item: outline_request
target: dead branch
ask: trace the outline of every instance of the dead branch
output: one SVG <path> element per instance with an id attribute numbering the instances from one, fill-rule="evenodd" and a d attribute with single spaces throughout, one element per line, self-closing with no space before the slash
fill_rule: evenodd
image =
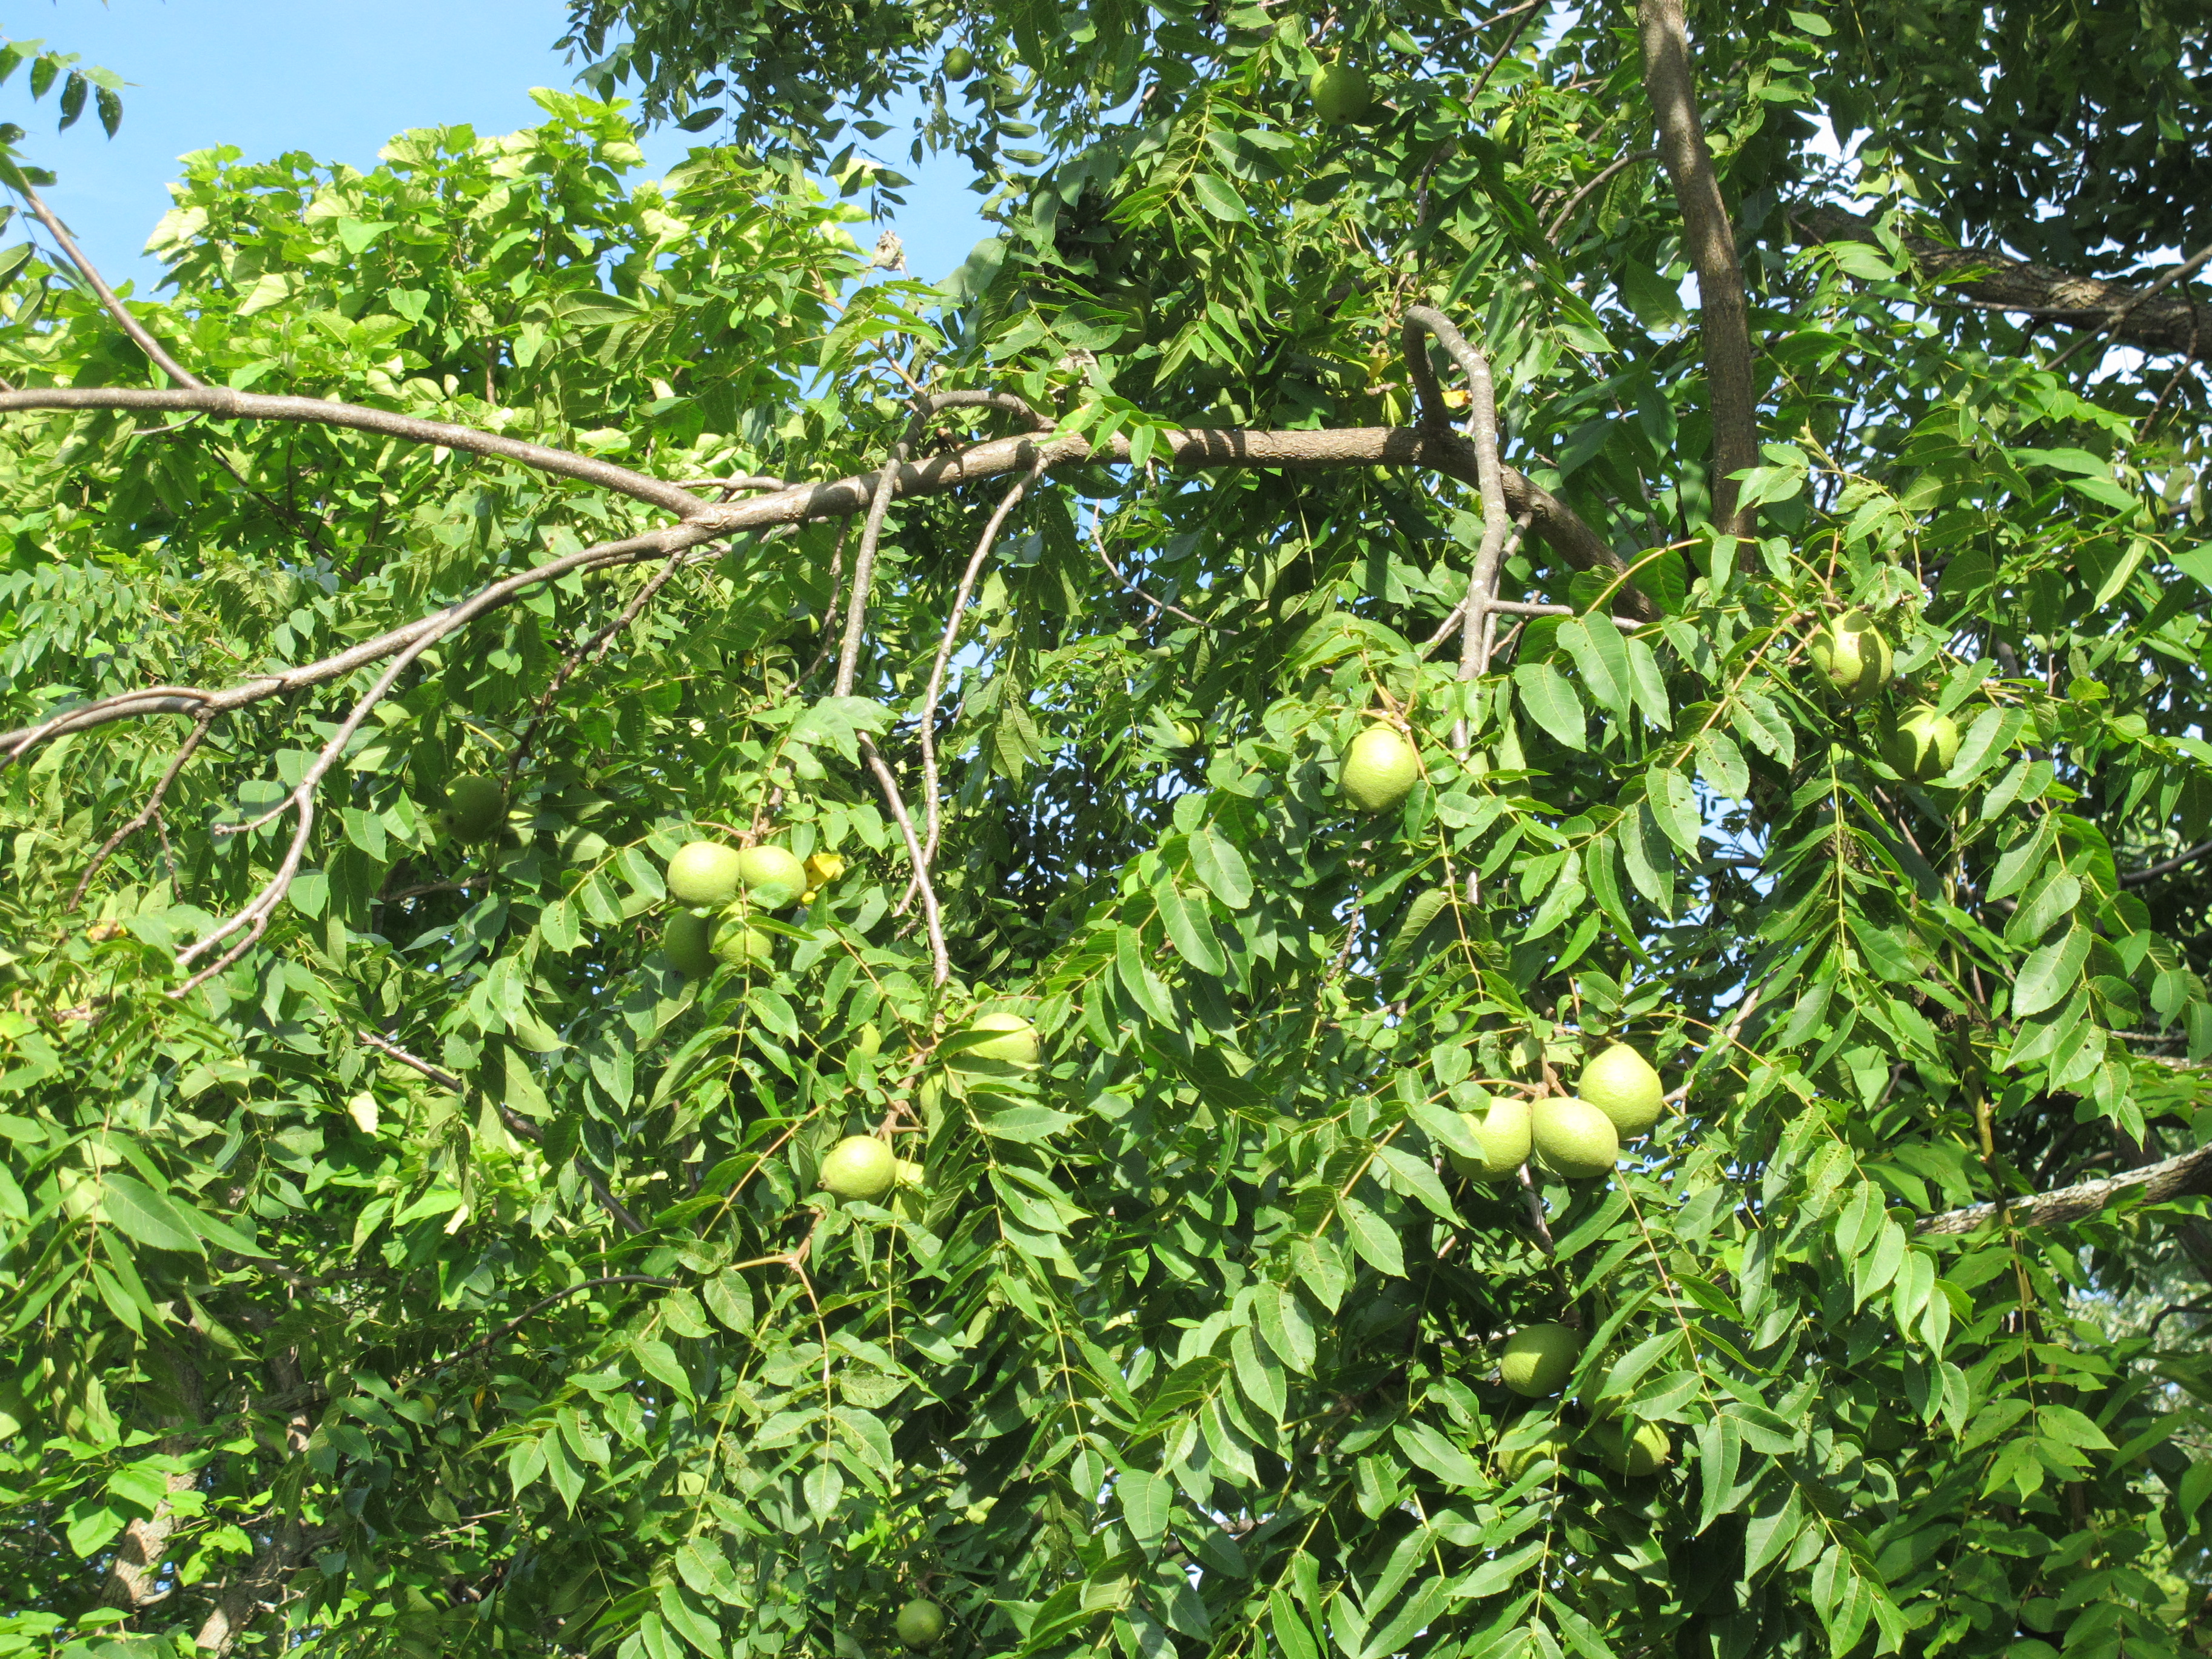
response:
<path id="1" fill-rule="evenodd" d="M 204 718 L 198 720 L 138 813 L 112 834 L 94 855 L 72 892 L 68 908 L 76 908 L 97 872 L 122 843 L 155 819 L 167 793 L 207 734 L 210 722 Z"/>
<path id="2" fill-rule="evenodd" d="M 1487 671 L 1488 607 L 1494 597 L 1511 520 L 1504 498 L 1493 379 L 1486 358 L 1440 313 L 1427 306 L 1413 306 L 1405 312 L 1402 323 L 1403 344 L 1411 374 L 1423 395 L 1422 422 L 1430 426 L 1444 424 L 1444 410 L 1428 363 L 1424 334 L 1433 337 L 1456 363 L 1468 380 L 1471 431 L 1475 447 L 1484 532 L 1462 604 L 1462 645 L 1457 678 L 1464 684 Z M 1454 725 L 1453 750 L 1464 763 L 1471 741 L 1469 724 L 1463 716 Z"/>
<path id="3" fill-rule="evenodd" d="M 1682 211 L 1686 244 L 1698 274 L 1702 334 L 1712 428 L 1711 492 L 1713 523 L 1723 534 L 1749 535 L 1752 515 L 1737 509 L 1739 486 L 1733 475 L 1758 465 L 1757 400 L 1744 282 L 1732 228 L 1698 108 L 1694 76 L 1681 0 L 1638 0 L 1638 20 L 1644 56 L 1645 88 L 1661 133 L 1660 151 Z"/>

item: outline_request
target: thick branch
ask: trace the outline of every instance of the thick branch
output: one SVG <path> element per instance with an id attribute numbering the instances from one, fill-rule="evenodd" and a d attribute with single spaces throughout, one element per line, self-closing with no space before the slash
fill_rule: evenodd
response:
<path id="1" fill-rule="evenodd" d="M 300 396 L 253 394 L 217 386 L 167 389 L 31 387 L 0 393 L 0 413 L 21 410 L 127 410 L 208 413 L 222 418 L 284 421 L 336 427 L 517 462 L 544 472 L 596 485 L 689 519 L 710 504 L 672 483 L 617 465 L 558 449 L 446 422 L 427 421 L 364 406 Z"/>
<path id="2" fill-rule="evenodd" d="M 1981 248 L 1951 246 L 1923 236 L 1905 234 L 1898 239 L 1922 277 L 1988 307 L 2099 331 L 2109 328 L 2112 341 L 2154 353 L 2194 352 L 2212 337 L 2212 303 L 2197 290 L 2183 287 L 2154 294 L 2138 287 L 2075 275 Z M 1790 221 L 1804 240 L 1813 242 L 1859 241 L 1881 246 L 1874 222 L 1835 206 L 1820 205 L 1793 209 Z"/>
<path id="3" fill-rule="evenodd" d="M 217 714 L 343 678 L 447 629 L 462 605 L 478 617 L 560 575 L 656 559 L 734 532 L 854 515 L 867 508 L 881 475 L 874 472 L 830 483 L 799 486 L 741 502 L 708 506 L 687 523 L 570 554 L 505 579 L 477 595 L 314 663 L 251 678 L 220 690 L 171 686 L 149 688 L 68 709 L 36 726 L 0 734 L 0 761 L 15 760 L 55 736 L 154 714 Z M 1364 466 L 1422 467 L 1472 483 L 1479 482 L 1474 446 L 1454 433 L 1385 427 L 1296 431 L 1187 429 L 1169 433 L 1154 454 L 1187 471 L 1249 467 L 1321 471 Z M 1024 436 L 996 440 L 904 465 L 894 477 L 893 499 L 941 494 L 1028 468 L 1042 451 L 1048 470 L 1128 459 L 1125 436 L 1097 449 L 1080 435 L 1045 442 Z M 1623 574 L 1626 563 L 1565 504 L 1510 466 L 1501 471 L 1507 506 L 1572 568 Z M 1631 589 L 1623 607 L 1650 620 L 1656 613 Z"/>
<path id="4" fill-rule="evenodd" d="M 2024 1228 L 2071 1222 L 2102 1210 L 2109 1200 L 2140 1187 L 2143 1202 L 2155 1202 L 2212 1192 L 2212 1144 L 2187 1153 L 2109 1177 L 2044 1194 L 2027 1195 L 2001 1204 L 1984 1204 L 1933 1215 L 1919 1221 L 1916 1231 L 1923 1234 L 1965 1234 L 2003 1218 Z"/>
<path id="5" fill-rule="evenodd" d="M 1231 428 L 1183 428 L 1160 433 L 1152 454 L 1160 462 L 1188 471 L 1239 468 L 1325 471 L 1364 466 L 1409 467 L 1437 471 L 1480 487 L 1474 444 L 1450 431 L 1382 427 L 1292 431 Z M 1025 436 L 988 441 L 950 454 L 908 462 L 895 475 L 893 499 L 936 495 L 1025 469 L 1041 448 L 1048 471 L 1087 464 L 1127 463 L 1129 441 L 1119 434 L 1110 443 L 1095 447 L 1080 434 L 1040 443 Z M 882 474 L 874 472 L 706 508 L 697 522 L 724 532 L 854 515 L 867 509 Z M 1627 567 L 1605 540 L 1557 497 L 1510 466 L 1502 469 L 1506 504 L 1512 514 L 1530 514 L 1534 532 L 1573 568 L 1620 574 Z"/>
<path id="6" fill-rule="evenodd" d="M 1732 475 L 1757 465 L 1757 404 L 1744 283 L 1731 226 L 1699 116 L 1681 0 L 1639 0 L 1638 13 L 1647 92 L 1661 135 L 1660 152 L 1683 214 L 1686 246 L 1697 270 L 1710 408 L 1713 426 L 1711 497 L 1714 524 L 1727 534 L 1748 535 L 1751 514 L 1737 511 L 1738 486 Z"/>

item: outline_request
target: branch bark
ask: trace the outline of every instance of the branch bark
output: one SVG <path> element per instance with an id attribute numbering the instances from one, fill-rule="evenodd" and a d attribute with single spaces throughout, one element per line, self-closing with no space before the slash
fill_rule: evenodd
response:
<path id="1" fill-rule="evenodd" d="M 149 1516 L 132 1519 L 118 1541 L 100 1593 L 101 1604 L 134 1614 L 167 1598 L 173 1591 L 160 1585 L 161 1565 L 178 1521 L 171 1499 L 198 1485 L 198 1469 L 186 1467 L 167 1475 L 164 1493 Z M 198 1448 L 198 1434 L 206 1411 L 201 1370 L 185 1356 L 178 1352 L 173 1359 L 180 1414 L 172 1425 L 183 1431 L 166 1437 L 158 1447 L 164 1455 L 182 1458 Z"/>
<path id="2" fill-rule="evenodd" d="M 226 1659 L 272 1595 L 281 1589 L 314 1547 L 335 1534 L 335 1528 L 305 1528 L 295 1508 L 269 1517 L 269 1529 L 247 1568 L 226 1582 L 195 1639 L 195 1648 Z M 277 1396 L 298 1401 L 306 1395 L 296 1359 L 288 1349 L 272 1356 L 267 1363 Z M 305 1456 L 312 1429 L 305 1406 L 295 1406 L 286 1419 L 283 1443 L 289 1460 Z"/>
<path id="3" fill-rule="evenodd" d="M 1757 403 L 1744 282 L 1729 216 L 1723 198 L 1699 114 L 1681 0 L 1639 0 L 1638 13 L 1646 90 L 1661 133 L 1660 150 L 1684 217 L 1686 244 L 1697 271 L 1712 434 L 1711 493 L 1713 522 L 1725 534 L 1749 535 L 1752 515 L 1736 508 L 1739 489 L 1732 475 L 1758 465 Z"/>
<path id="4" fill-rule="evenodd" d="M 51 738 L 117 720 L 165 713 L 217 714 L 334 680 L 395 654 L 427 635 L 449 632 L 453 615 L 465 605 L 472 617 L 498 608 L 535 586 L 573 572 L 598 570 L 659 557 L 739 532 L 851 516 L 867 509 L 882 474 L 872 472 L 723 505 L 698 504 L 699 514 L 682 524 L 580 550 L 506 579 L 473 597 L 312 664 L 252 678 L 219 690 L 174 686 L 153 687 L 68 709 L 34 726 L 0 733 L 0 763 L 17 759 Z M 1379 427 L 1296 431 L 1205 428 L 1176 430 L 1154 449 L 1155 456 L 1187 471 L 1254 467 L 1318 471 L 1367 465 L 1421 469 L 1480 484 L 1474 445 L 1453 432 Z M 1042 451 L 1047 471 L 1129 459 L 1126 436 L 1096 448 L 1079 434 L 1043 443 L 1028 436 L 994 440 L 902 465 L 893 478 L 893 499 L 938 495 L 1026 469 Z M 1622 574 L 1628 566 L 1605 540 L 1558 498 L 1510 466 L 1501 468 L 1506 505 L 1572 568 Z M 1623 606 L 1650 620 L 1656 615 L 1632 588 Z M 128 395 L 101 387 L 86 396 Z M 341 408 L 300 399 L 317 409 Z"/>
<path id="5" fill-rule="evenodd" d="M 2212 1144 L 2187 1153 L 2116 1176 L 2042 1194 L 2025 1195 L 2006 1202 L 1978 1205 L 1923 1218 L 1915 1228 L 1919 1234 L 1954 1235 L 1969 1233 L 2002 1217 L 2022 1227 L 2039 1227 L 2073 1221 L 2100 1212 L 2112 1199 L 2141 1188 L 2142 1201 L 2151 1203 L 2212 1192 Z"/>
<path id="6" fill-rule="evenodd" d="M 2212 303 L 2196 290 L 2180 285 L 2154 294 L 2143 288 L 2075 275 L 1979 247 L 1956 247 L 1922 236 L 1906 234 L 1898 239 L 1920 276 L 1981 307 L 2108 332 L 2112 342 L 2156 353 L 2195 353 L 2203 337 L 2200 327 L 2212 327 Z M 1856 241 L 1881 246 L 1875 222 L 1832 205 L 1811 205 L 1791 210 L 1791 225 L 1809 243 Z"/>

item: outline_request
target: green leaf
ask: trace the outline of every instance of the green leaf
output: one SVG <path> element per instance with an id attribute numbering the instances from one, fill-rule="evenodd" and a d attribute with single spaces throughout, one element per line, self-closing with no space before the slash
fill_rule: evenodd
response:
<path id="1" fill-rule="evenodd" d="M 1246 908 L 1254 896 L 1255 888 L 1243 860 L 1237 848 L 1211 826 L 1201 826 L 1191 834 L 1189 843 L 1194 871 L 1210 892 L 1232 910 Z"/>
<path id="2" fill-rule="evenodd" d="M 1159 1537 L 1167 1527 L 1171 1512 L 1172 1492 L 1171 1483 L 1159 1475 L 1133 1468 L 1122 1471 L 1115 1479 L 1115 1490 L 1121 1503 L 1122 1516 L 1131 1533 L 1142 1543 Z"/>
<path id="3" fill-rule="evenodd" d="M 1578 751 L 1586 748 L 1586 715 L 1574 689 L 1553 665 L 1541 662 L 1516 665 L 1512 677 L 1523 707 L 1543 729 L 1564 745 Z"/>
<path id="4" fill-rule="evenodd" d="M 1249 223 L 1249 211 L 1241 196 L 1227 181 L 1210 173 L 1201 172 L 1193 175 L 1190 181 L 1193 192 L 1201 207 L 1212 216 L 1225 222 L 1240 225 Z"/>
<path id="5" fill-rule="evenodd" d="M 199 1254 L 203 1250 L 200 1237 L 180 1208 L 167 1197 L 130 1177 L 111 1172 L 101 1177 L 101 1203 L 106 1218 L 132 1241 L 150 1248 Z"/>
<path id="6" fill-rule="evenodd" d="M 1693 858 L 1699 854 L 1703 816 L 1693 784 L 1686 775 L 1670 767 L 1654 769 L 1648 776 L 1647 800 L 1658 826 L 1678 848 Z"/>
<path id="7" fill-rule="evenodd" d="M 2078 981 L 2094 936 L 2087 928 L 2076 925 L 2061 938 L 2034 951 L 2024 960 L 2014 983 L 2012 1013 L 2021 1018 L 2047 1010 L 2063 1000 Z"/>

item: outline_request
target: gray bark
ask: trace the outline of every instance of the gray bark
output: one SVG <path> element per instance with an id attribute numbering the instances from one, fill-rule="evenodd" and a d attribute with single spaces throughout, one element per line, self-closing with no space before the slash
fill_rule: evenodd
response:
<path id="1" fill-rule="evenodd" d="M 1923 236 L 1906 235 L 1899 239 L 1920 276 L 1981 307 L 2090 329 L 2111 328 L 2111 341 L 2154 353 L 2203 356 L 2212 345 L 2212 298 L 2185 283 L 2148 295 L 2142 288 L 2075 275 L 1982 248 L 1950 246 Z M 1798 207 L 1790 216 L 1803 240 L 1815 242 L 1857 241 L 1878 244 L 1873 222 L 1834 206 Z"/>
<path id="2" fill-rule="evenodd" d="M 2003 1218 L 2021 1227 L 2039 1227 L 2073 1221 L 2100 1212 L 2112 1198 L 2141 1188 L 2143 1202 L 2154 1202 L 2212 1192 L 2212 1145 L 2185 1154 L 2112 1176 L 2047 1193 L 2025 1195 L 2002 1204 L 1982 1204 L 1923 1218 L 1915 1230 L 1921 1234 L 1954 1235 L 1969 1233 Z"/>

